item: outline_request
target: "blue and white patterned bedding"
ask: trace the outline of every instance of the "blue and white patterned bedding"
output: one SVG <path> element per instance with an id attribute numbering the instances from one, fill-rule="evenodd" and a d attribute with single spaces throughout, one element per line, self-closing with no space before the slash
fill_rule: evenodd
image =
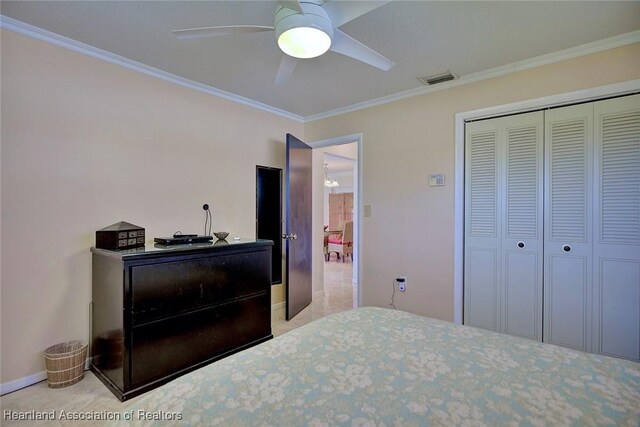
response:
<path id="1" fill-rule="evenodd" d="M 580 426 L 603 425 L 636 426 L 640 424 L 640 364 L 576 351 L 387 309 L 360 308 L 323 318 L 265 343 L 202 368 L 149 393 L 131 408 L 136 411 L 180 413 L 184 425 L 256 426 L 331 425 L 374 426 L 479 425 L 573 425 Z M 166 421 L 154 421 L 159 425 L 167 425 Z"/>

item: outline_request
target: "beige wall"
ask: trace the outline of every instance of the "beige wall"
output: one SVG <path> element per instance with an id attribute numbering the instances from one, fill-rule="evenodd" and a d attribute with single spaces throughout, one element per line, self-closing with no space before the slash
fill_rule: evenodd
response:
<path id="1" fill-rule="evenodd" d="M 148 239 L 177 231 L 202 233 L 204 217 L 202 204 L 208 201 L 213 213 L 213 229 L 230 231 L 232 236 L 255 237 L 255 168 L 256 164 L 284 168 L 284 136 L 288 132 L 304 137 L 302 123 L 198 92 L 3 30 L 1 76 L 2 97 L 1 174 L 2 235 L 1 286 L 1 384 L 45 370 L 42 352 L 49 345 L 72 339 L 89 339 L 89 303 L 91 299 L 91 259 L 89 249 L 94 243 L 95 231 L 122 219 L 146 228 Z M 281 286 L 274 287 L 275 302 L 282 299 Z"/>
<path id="2" fill-rule="evenodd" d="M 640 43 L 587 56 L 408 99 L 305 124 L 305 136 L 309 142 L 358 133 L 363 133 L 362 173 L 363 205 L 371 205 L 371 218 L 363 218 L 361 291 L 364 305 L 388 307 L 392 292 L 392 280 L 399 275 L 407 275 L 407 293 L 395 295 L 395 304 L 399 309 L 453 321 L 454 224 L 454 116 L 458 113 L 636 79 L 640 78 Z M 428 176 L 433 173 L 445 173 L 446 187 L 428 187 Z M 322 247 L 319 236 L 313 247 Z M 321 212 L 313 218 L 323 218 Z"/>
<path id="3" fill-rule="evenodd" d="M 184 88 L 3 30 L 1 76 L 2 103 L 1 168 L 2 244 L 1 281 L 1 384 L 43 371 L 42 352 L 48 345 L 70 339 L 88 339 L 88 305 L 91 298 L 91 273 L 89 248 L 94 242 L 94 231 L 121 219 L 146 227 L 149 238 L 179 230 L 198 233 L 203 227 L 202 202 L 212 205 L 213 229 L 225 229 L 233 235 L 255 236 L 255 164 L 284 168 L 284 136 L 288 131 L 310 142 L 363 132 L 363 203 L 372 207 L 372 217 L 363 219 L 362 257 L 364 274 L 360 281 L 365 305 L 388 306 L 392 279 L 400 274 L 408 276 L 408 293 L 396 295 L 396 305 L 401 309 L 450 320 L 453 316 L 454 113 L 640 78 L 640 48 L 638 44 L 301 125 L 281 117 Z M 314 170 L 314 223 L 320 227 L 323 221 L 322 201 L 322 150 L 314 150 Z M 322 232 L 314 234 L 314 292 L 322 290 Z M 428 174 L 446 173 L 446 187 L 428 187 Z M 274 302 L 282 301 L 282 286 L 274 287 Z"/>

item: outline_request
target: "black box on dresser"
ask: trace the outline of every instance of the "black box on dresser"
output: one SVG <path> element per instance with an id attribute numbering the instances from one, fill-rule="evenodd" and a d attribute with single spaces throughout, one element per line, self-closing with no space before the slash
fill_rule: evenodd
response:
<path id="1" fill-rule="evenodd" d="M 96 231 L 96 248 L 115 250 L 141 247 L 145 245 L 145 229 L 130 223 L 122 221 L 111 225 L 100 230 Z"/>
<path id="2" fill-rule="evenodd" d="M 271 258 L 272 242 L 268 240 L 241 240 L 230 243 L 222 242 L 172 246 L 150 245 L 134 250 L 116 251 L 92 248 L 92 348 L 91 369 L 98 377 L 122 401 L 161 385 L 192 370 L 236 352 L 272 338 L 271 325 Z"/>

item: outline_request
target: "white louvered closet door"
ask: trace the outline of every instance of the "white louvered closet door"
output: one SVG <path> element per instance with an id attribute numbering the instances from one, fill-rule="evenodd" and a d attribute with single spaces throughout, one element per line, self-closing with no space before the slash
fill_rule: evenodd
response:
<path id="1" fill-rule="evenodd" d="M 542 111 L 505 117 L 501 119 L 504 131 L 503 157 L 504 161 L 502 185 L 504 196 L 502 209 L 503 213 L 502 236 L 502 332 L 542 341 L 543 221 L 543 155 L 544 119 Z"/>
<path id="2" fill-rule="evenodd" d="M 540 111 L 467 124 L 465 195 L 465 237 L 464 320 L 466 324 L 538 340 L 542 339 L 542 162 L 543 115 Z"/>
<path id="3" fill-rule="evenodd" d="M 544 341 L 585 351 L 591 351 L 591 318 L 592 292 L 591 276 L 592 230 L 592 188 L 593 104 L 583 104 L 545 112 L 545 168 L 544 257 Z"/>
<path id="4" fill-rule="evenodd" d="M 465 183 L 464 323 L 572 348 L 640 361 L 640 95 L 636 95 L 538 112 L 473 122 L 466 124 Z"/>
<path id="5" fill-rule="evenodd" d="M 498 123 L 494 121 L 483 121 L 466 124 L 465 175 L 465 233 L 464 288 L 464 324 L 480 327 L 496 331 L 500 331 L 500 297 L 501 237 L 500 233 L 501 213 L 499 208 L 502 199 L 499 189 L 499 180 L 498 171 L 500 167 L 499 159 L 501 134 Z"/>
<path id="6" fill-rule="evenodd" d="M 593 352 L 640 361 L 640 95 L 597 102 L 594 111 L 595 145 L 594 149 L 595 157 L 594 225 L 593 266 L 594 292 L 594 329 Z"/>

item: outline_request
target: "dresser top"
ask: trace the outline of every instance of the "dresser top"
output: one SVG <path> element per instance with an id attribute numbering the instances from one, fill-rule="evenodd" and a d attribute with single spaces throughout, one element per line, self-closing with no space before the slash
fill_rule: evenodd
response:
<path id="1" fill-rule="evenodd" d="M 117 250 L 110 250 L 91 247 L 91 252 L 97 254 L 128 260 L 139 259 L 150 257 L 178 255 L 194 253 L 219 252 L 223 252 L 236 249 L 249 249 L 253 247 L 272 246 L 273 242 L 271 240 L 244 238 L 238 240 L 231 239 L 227 240 L 219 240 L 211 242 L 176 245 L 164 245 L 156 243 L 148 243 L 141 247 L 129 249 Z"/>

